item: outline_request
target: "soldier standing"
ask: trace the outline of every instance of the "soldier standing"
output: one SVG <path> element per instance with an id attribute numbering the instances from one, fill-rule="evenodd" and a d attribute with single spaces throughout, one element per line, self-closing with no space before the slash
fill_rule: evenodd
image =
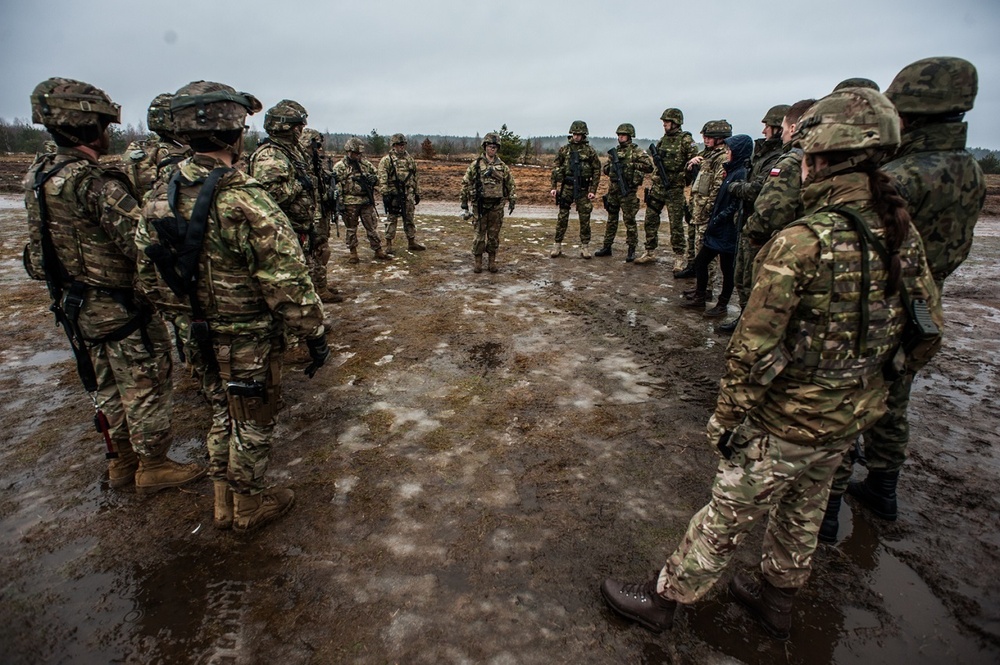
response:
<path id="1" fill-rule="evenodd" d="M 482 256 L 485 250 L 488 256 L 488 270 L 492 273 L 498 272 L 496 258 L 504 216 L 504 202 L 508 205 L 508 215 L 514 211 L 516 202 L 516 188 L 511 170 L 498 156 L 500 141 L 498 134 L 489 131 L 484 137 L 482 144 L 483 152 L 470 165 L 462 179 L 461 206 L 467 220 L 471 216 L 475 229 L 475 236 L 472 250 L 474 257 L 474 273 L 482 273 Z M 473 213 L 469 213 L 470 200 L 474 206 Z"/>
<path id="2" fill-rule="evenodd" d="M 732 126 L 725 119 L 707 122 L 703 127 L 702 134 L 705 147 L 701 154 L 691 159 L 685 167 L 690 170 L 698 168 L 697 175 L 691 189 L 690 203 L 692 218 L 689 226 L 687 267 L 673 276 L 683 279 L 695 276 L 694 265 L 694 257 L 701 249 L 703 235 L 725 174 L 723 167 L 725 160 L 725 139 L 732 136 Z M 714 261 L 710 267 L 707 297 L 712 298 L 711 287 L 715 280 Z"/>
<path id="3" fill-rule="evenodd" d="M 215 526 L 248 532 L 281 516 L 291 508 L 295 494 L 289 489 L 266 489 L 264 477 L 269 461 L 276 416 L 280 408 L 283 338 L 305 338 L 312 362 L 305 372 L 311 377 L 328 357 L 321 301 L 313 289 L 303 252 L 288 218 L 258 182 L 232 167 L 242 153 L 246 115 L 262 109 L 257 98 L 219 83 L 197 81 L 180 88 L 171 103 L 177 129 L 196 154 L 179 164 L 169 186 L 159 185 L 147 199 L 135 238 L 139 251 L 138 274 L 140 287 L 163 310 L 191 316 L 192 338 L 202 351 L 201 358 L 226 393 L 228 404 L 228 435 L 209 447 L 210 471 L 215 489 Z"/>
<path id="4" fill-rule="evenodd" d="M 311 173 L 317 185 L 317 198 L 319 210 L 308 245 L 308 263 L 314 287 L 324 302 L 343 303 L 343 297 L 337 289 L 328 282 L 328 264 L 331 253 L 329 242 L 331 223 L 336 223 L 339 189 L 333 176 L 332 165 L 324 150 L 323 137 L 317 130 L 306 127 L 302 132 L 299 143 L 305 155 Z"/>
<path id="5" fill-rule="evenodd" d="M 907 208 L 923 241 L 934 282 L 943 293 L 945 279 L 966 260 L 972 245 L 974 228 L 985 201 L 985 179 L 975 158 L 965 149 L 968 127 L 963 114 L 972 109 L 978 89 L 978 76 L 975 66 L 961 58 L 936 57 L 921 60 L 904 67 L 886 90 L 886 95 L 896 107 L 902 117 L 902 142 L 892 161 L 882 168 L 894 181 L 907 202 Z M 825 542 L 835 542 L 838 526 L 837 515 L 844 489 L 883 520 L 896 520 L 898 512 L 896 488 L 900 471 L 906 460 L 909 436 L 907 409 L 915 372 L 908 372 L 892 383 L 889 389 L 887 411 L 864 436 L 864 457 L 869 472 L 863 481 L 848 483 L 851 473 L 851 459 L 847 456 L 834 482 L 821 536 Z"/>
<path id="6" fill-rule="evenodd" d="M 140 494 L 180 486 L 202 477 L 206 470 L 195 465 L 177 463 L 166 457 L 172 442 L 171 423 L 172 397 L 170 342 L 161 320 L 153 314 L 151 307 L 134 293 L 136 250 L 134 235 L 139 208 L 130 183 L 123 173 L 101 166 L 98 158 L 109 150 L 108 125 L 120 122 L 120 107 L 103 91 L 85 82 L 53 77 L 39 84 L 31 94 L 32 121 L 46 126 L 57 146 L 56 152 L 38 157 L 24 180 L 30 239 L 25 254 L 25 265 L 31 278 L 47 280 L 57 322 L 65 328 L 74 352 L 80 377 L 96 408 L 102 430 L 110 440 L 109 485 L 116 488 L 134 484 Z"/>
<path id="7" fill-rule="evenodd" d="M 550 254 L 552 258 L 562 255 L 561 245 L 567 231 L 571 206 L 576 205 L 580 226 L 580 257 L 587 259 L 592 257 L 589 247 L 591 236 L 590 219 L 601 173 L 601 163 L 598 154 L 588 142 L 588 127 L 584 121 L 577 120 L 571 123 L 567 145 L 562 146 L 558 151 L 552 173 L 552 188 L 550 193 L 559 207 L 554 245 Z"/>
<path id="8" fill-rule="evenodd" d="M 360 138 L 352 137 L 345 144 L 345 157 L 334 166 L 334 171 L 340 190 L 345 228 L 345 241 L 350 253 L 349 263 L 359 263 L 357 233 L 359 221 L 363 226 L 376 259 L 387 260 L 392 258 L 382 249 L 382 242 L 378 232 L 378 216 L 375 204 L 374 192 L 378 182 L 378 178 L 375 167 L 367 160 L 362 157 L 364 145 Z"/>
<path id="9" fill-rule="evenodd" d="M 748 574 L 736 573 L 729 590 L 776 638 L 788 638 L 794 594 L 807 580 L 832 477 L 852 439 L 881 416 L 886 395 L 883 366 L 895 357 L 909 315 L 903 297 L 927 299 L 929 318 L 942 324 L 942 309 L 919 238 L 889 177 L 876 166 L 899 142 L 898 117 L 890 102 L 878 92 L 856 88 L 833 93 L 816 104 L 798 125 L 805 158 L 803 166 L 805 217 L 783 230 L 764 251 L 748 307 L 727 348 L 727 372 L 721 382 L 716 408 L 707 426 L 709 444 L 722 454 L 709 503 L 691 519 L 685 536 L 656 578 L 638 585 L 607 579 L 600 588 L 607 603 L 617 612 L 656 632 L 670 627 L 676 604 L 697 602 L 721 576 L 741 538 L 767 515 L 759 586 Z M 916 367 L 927 361 L 939 345 L 938 341 L 915 341 L 906 362 Z"/>
<path id="10" fill-rule="evenodd" d="M 635 258 L 635 250 L 638 242 L 637 229 L 635 218 L 641 205 L 636 192 L 642 184 L 645 174 L 653 172 L 654 166 L 650 156 L 633 143 L 636 131 L 631 123 L 622 123 L 617 129 L 618 146 L 608 151 L 611 160 L 604 165 L 603 172 L 610 177 L 609 190 L 605 204 L 608 214 L 608 219 L 602 248 L 595 252 L 595 256 L 610 256 L 618 225 L 618 215 L 620 210 L 626 229 L 627 255 L 625 261 L 631 263 Z"/>
<path id="11" fill-rule="evenodd" d="M 403 134 L 397 133 L 391 136 L 391 151 L 380 160 L 378 167 L 379 190 L 381 194 L 386 213 L 385 250 L 386 254 L 393 254 L 392 242 L 396 234 L 398 220 L 401 216 L 403 220 L 403 229 L 408 241 L 407 249 L 411 251 L 424 251 L 425 247 L 417 242 L 415 236 L 416 231 L 414 221 L 415 207 L 421 201 L 416 161 L 406 150 L 407 140 Z"/>
<path id="12" fill-rule="evenodd" d="M 684 210 L 685 168 L 687 163 L 697 155 L 698 150 L 691 134 L 682 130 L 683 114 L 678 108 L 668 108 L 660 115 L 665 133 L 657 145 L 651 145 L 650 150 L 655 165 L 646 199 L 645 224 L 645 252 L 634 263 L 642 264 L 655 262 L 655 250 L 658 246 L 658 238 L 661 211 L 666 207 L 670 230 L 671 247 L 674 255 L 673 272 L 678 274 L 685 266 L 686 237 L 684 230 Z"/>
<path id="13" fill-rule="evenodd" d="M 128 177 L 141 200 L 152 188 L 156 181 L 168 178 L 174 166 L 191 154 L 190 150 L 176 135 L 173 130 L 169 107 L 172 94 L 164 93 L 156 96 L 149 106 L 147 116 L 147 128 L 156 134 L 148 139 L 130 143 L 123 155 L 123 159 Z"/>

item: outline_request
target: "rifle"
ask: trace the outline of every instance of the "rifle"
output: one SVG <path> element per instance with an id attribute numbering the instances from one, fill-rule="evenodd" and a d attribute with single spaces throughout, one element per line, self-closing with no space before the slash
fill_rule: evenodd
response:
<path id="1" fill-rule="evenodd" d="M 567 180 L 571 181 L 572 187 L 572 199 L 568 202 L 560 196 L 559 204 L 572 204 L 580 197 L 581 173 L 581 163 L 579 151 L 570 149 L 570 178 L 564 178 L 564 185 Z"/>
<path id="2" fill-rule="evenodd" d="M 370 203 L 375 210 L 376 215 L 378 214 L 375 200 L 374 187 L 373 183 L 371 182 L 369 174 L 360 171 L 360 164 L 359 167 L 359 173 L 353 176 L 354 180 L 359 184 L 367 197 Z"/>
<path id="3" fill-rule="evenodd" d="M 659 152 L 655 144 L 651 143 L 648 150 L 654 162 L 663 187 L 667 188 L 670 181 L 667 175 L 665 166 Z"/>
<path id="4" fill-rule="evenodd" d="M 621 196 L 627 195 L 629 191 L 625 184 L 623 168 L 618 156 L 617 148 L 613 148 L 607 151 L 611 159 L 611 166 L 620 191 Z"/>
<path id="5" fill-rule="evenodd" d="M 387 215 L 400 215 L 405 213 L 406 203 L 406 183 L 413 173 L 409 173 L 404 181 L 399 179 L 395 156 L 389 155 L 390 167 L 392 170 L 392 177 L 395 183 L 395 192 L 391 194 L 383 196 L 383 204 Z"/>

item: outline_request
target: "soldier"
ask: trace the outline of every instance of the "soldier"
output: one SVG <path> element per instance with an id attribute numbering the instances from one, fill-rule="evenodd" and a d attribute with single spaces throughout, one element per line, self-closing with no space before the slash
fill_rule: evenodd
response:
<path id="1" fill-rule="evenodd" d="M 164 311 L 190 315 L 192 322 L 191 340 L 203 351 L 201 357 L 225 391 L 228 403 L 228 435 L 209 447 L 210 471 L 215 488 L 215 526 L 246 532 L 270 522 L 289 511 L 295 495 L 290 489 L 266 489 L 264 477 L 269 461 L 275 418 L 280 408 L 283 338 L 305 338 L 312 362 L 305 372 L 311 377 L 328 357 L 321 302 L 312 285 L 302 250 L 289 220 L 261 184 L 232 167 L 242 152 L 245 116 L 262 108 L 257 98 L 219 83 L 197 81 L 180 88 L 170 104 L 177 129 L 196 154 L 180 163 L 168 186 L 160 183 L 147 199 L 136 235 L 139 286 Z"/>
<path id="2" fill-rule="evenodd" d="M 674 277 L 683 279 L 694 277 L 694 257 L 700 251 L 702 244 L 702 236 L 708 223 L 712 208 L 725 175 L 723 167 L 725 160 L 725 139 L 732 136 L 732 126 L 725 119 L 707 122 L 703 127 L 702 134 L 705 147 L 701 154 L 688 161 L 686 168 L 690 170 L 698 168 L 697 175 L 691 189 L 690 204 L 692 215 L 688 238 L 688 266 Z M 715 282 L 714 261 L 710 268 L 709 287 Z M 710 289 L 706 297 L 712 298 Z"/>
<path id="3" fill-rule="evenodd" d="M 639 264 L 655 262 L 654 252 L 657 247 L 661 211 L 666 207 L 670 230 L 671 247 L 674 255 L 673 271 L 676 275 L 684 268 L 686 244 L 684 229 L 684 213 L 685 165 L 699 152 L 690 132 L 682 131 L 683 115 L 679 109 L 667 108 L 660 117 L 665 131 L 658 144 L 650 146 L 650 152 L 653 156 L 655 166 L 646 198 L 645 226 L 645 252 L 634 263 Z"/>
<path id="4" fill-rule="evenodd" d="M 936 57 L 921 60 L 904 67 L 886 90 L 886 95 L 896 107 L 902 119 L 902 143 L 894 158 L 882 168 L 894 181 L 907 202 L 907 208 L 923 241 L 934 282 L 943 293 L 945 279 L 967 258 L 972 244 L 974 227 L 985 201 L 985 180 L 977 161 L 965 148 L 968 126 L 963 120 L 965 112 L 972 110 L 978 89 L 978 76 L 975 66 L 961 58 Z M 896 520 L 898 512 L 896 490 L 899 473 L 906 460 L 909 436 L 907 409 L 914 375 L 911 371 L 894 381 L 889 388 L 887 411 L 864 436 L 864 457 L 869 472 L 863 481 L 848 483 L 851 473 L 851 459 L 847 457 L 834 482 L 820 538 L 826 542 L 834 542 L 839 524 L 837 518 L 844 489 L 881 519 Z"/>
<path id="5" fill-rule="evenodd" d="M 141 198 L 152 189 L 154 182 L 161 179 L 166 180 L 176 164 L 190 155 L 190 150 L 176 135 L 173 130 L 169 107 L 171 96 L 168 92 L 156 96 L 149 106 L 147 117 L 147 127 L 154 135 L 147 139 L 130 143 L 123 155 L 123 159 L 129 179 Z"/>
<path id="6" fill-rule="evenodd" d="M 359 221 L 363 226 L 376 259 L 389 261 L 392 257 L 383 250 L 377 226 L 378 216 L 375 204 L 374 193 L 378 178 L 375 168 L 370 162 L 362 157 L 364 145 L 360 138 L 352 137 L 345 144 L 345 157 L 334 166 L 334 172 L 340 189 L 346 233 L 346 244 L 350 253 L 349 263 L 355 264 L 359 262 L 357 251 L 357 232 Z"/>
<path id="7" fill-rule="evenodd" d="M 589 247 L 591 236 L 590 218 L 601 174 L 601 163 L 598 154 L 588 142 L 588 126 L 583 120 L 572 121 L 569 131 L 568 143 L 560 148 L 557 154 L 551 176 L 552 186 L 550 193 L 559 207 L 554 245 L 549 255 L 554 259 L 562 254 L 561 245 L 567 231 L 571 205 L 576 206 L 580 224 L 580 257 L 587 259 L 592 257 Z"/>
<path id="8" fill-rule="evenodd" d="M 882 415 L 886 393 L 883 366 L 904 361 L 913 368 L 927 362 L 941 340 L 914 340 L 909 353 L 898 353 L 909 314 L 903 298 L 927 299 L 929 318 L 942 325 L 940 301 L 917 234 L 889 177 L 876 167 L 899 142 L 898 117 L 890 102 L 878 92 L 853 87 L 821 99 L 798 124 L 805 159 L 803 164 L 805 217 L 783 230 L 763 252 L 748 306 L 726 350 L 727 372 L 721 383 L 716 408 L 707 426 L 708 442 L 722 454 L 709 503 L 691 519 L 685 536 L 657 577 L 644 584 L 626 584 L 609 579 L 601 585 L 605 600 L 617 612 L 656 632 L 670 627 L 676 603 L 694 603 L 720 578 L 740 539 L 767 514 L 759 586 L 746 574 L 736 573 L 729 590 L 776 638 L 788 638 L 794 594 L 807 580 L 832 477 L 852 439 Z"/>
<path id="9" fill-rule="evenodd" d="M 391 152 L 380 160 L 378 168 L 379 189 L 386 212 L 385 249 L 386 254 L 393 254 L 392 243 L 396 233 L 398 220 L 402 216 L 404 232 L 407 238 L 407 249 L 411 251 L 424 251 L 426 247 L 416 242 L 414 221 L 415 207 L 421 199 L 416 162 L 406 149 L 407 139 L 402 133 L 396 133 L 391 136 Z"/>
<path id="10" fill-rule="evenodd" d="M 741 218 L 741 225 L 753 211 L 753 205 L 772 169 L 775 163 L 783 153 L 782 123 L 786 114 L 791 107 L 781 103 L 770 108 L 762 119 L 764 138 L 755 141 L 750 172 L 746 180 L 735 182 L 730 185 L 730 193 L 744 202 L 744 214 Z M 752 284 L 752 266 L 758 247 L 751 246 L 742 228 L 739 228 L 735 270 L 735 281 L 741 313 L 746 304 Z M 731 332 L 735 329 L 736 319 L 716 327 L 719 332 Z"/>
<path id="11" fill-rule="evenodd" d="M 475 237 L 472 249 L 474 257 L 474 273 L 482 273 L 482 256 L 485 250 L 488 256 L 488 270 L 492 273 L 498 272 L 496 257 L 504 215 L 504 202 L 508 204 L 508 215 L 514 211 L 516 202 L 515 182 L 510 168 L 497 155 L 500 144 L 498 133 L 490 132 L 483 137 L 482 146 L 483 152 L 470 164 L 462 180 L 461 205 L 465 219 L 472 218 L 475 229 Z M 469 213 L 470 200 L 474 204 L 473 213 Z"/>
<path id="12" fill-rule="evenodd" d="M 603 171 L 610 179 L 609 191 L 605 200 L 608 217 L 602 248 L 595 252 L 595 256 L 610 256 L 618 225 L 618 215 L 620 210 L 626 229 L 627 255 L 625 261 L 631 263 L 635 258 L 635 251 L 638 241 L 635 217 L 640 207 L 640 203 L 636 192 L 643 182 L 644 175 L 653 171 L 654 167 L 651 157 L 631 141 L 635 136 L 634 126 L 628 122 L 618 126 L 617 131 L 618 145 L 607 152 L 612 159 L 604 166 Z"/>
<path id="13" fill-rule="evenodd" d="M 109 150 L 108 125 L 120 122 L 120 107 L 103 91 L 85 82 L 53 77 L 37 85 L 31 95 L 32 121 L 44 125 L 58 148 L 37 158 L 24 180 L 30 239 L 25 251 L 25 266 L 31 278 L 47 280 L 57 321 L 65 328 L 75 355 L 79 374 L 97 409 L 100 426 L 110 441 L 109 484 L 116 489 L 134 484 L 140 494 L 180 486 L 202 477 L 206 471 L 196 465 L 177 463 L 166 457 L 172 442 L 171 425 L 172 396 L 170 342 L 162 322 L 133 290 L 136 255 L 134 236 L 139 209 L 132 187 L 124 173 L 100 165 L 98 158 Z"/>
<path id="14" fill-rule="evenodd" d="M 327 268 L 331 253 L 329 241 L 331 222 L 336 223 L 339 189 L 333 174 L 331 160 L 326 156 L 323 144 L 323 137 L 317 130 L 306 127 L 302 132 L 299 142 L 307 160 L 311 175 L 317 184 L 317 197 L 319 214 L 313 226 L 313 231 L 308 244 L 308 263 L 314 287 L 324 302 L 339 303 L 345 300 L 338 290 L 328 282 Z"/>

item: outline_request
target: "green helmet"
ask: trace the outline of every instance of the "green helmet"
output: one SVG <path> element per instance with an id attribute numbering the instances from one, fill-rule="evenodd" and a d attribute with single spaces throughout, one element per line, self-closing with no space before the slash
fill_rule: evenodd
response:
<path id="1" fill-rule="evenodd" d="M 313 128 L 304 128 L 299 140 L 300 145 L 307 150 L 311 150 L 312 147 L 323 148 L 324 140 L 322 134 Z"/>
<path id="2" fill-rule="evenodd" d="M 391 136 L 390 141 L 390 145 L 394 146 L 397 145 L 405 145 L 408 143 L 407 139 L 405 135 L 401 133 L 396 133 Z"/>
<path id="3" fill-rule="evenodd" d="M 784 104 L 780 104 L 771 107 L 767 112 L 762 119 L 762 123 L 768 126 L 775 127 L 780 127 L 785 116 L 792 106 Z"/>
<path id="4" fill-rule="evenodd" d="M 308 115 L 305 108 L 300 104 L 294 101 L 285 99 L 277 103 L 266 112 L 264 122 L 264 129 L 269 134 L 290 133 L 296 125 L 305 125 Z"/>
<path id="5" fill-rule="evenodd" d="M 500 138 L 498 134 L 494 132 L 489 132 L 483 137 L 482 146 L 483 147 L 490 144 L 500 147 Z"/>
<path id="6" fill-rule="evenodd" d="M 903 68 L 896 76 L 886 91 L 886 95 L 901 114 L 931 115 L 964 112 L 972 109 L 978 90 L 978 75 L 975 66 L 963 59 L 954 57 L 934 57 L 917 61 Z"/>
<path id="7" fill-rule="evenodd" d="M 354 152 L 363 153 L 365 148 L 364 142 L 359 137 L 352 137 L 345 142 L 344 147 L 345 152 Z"/>
<path id="8" fill-rule="evenodd" d="M 147 116 L 147 128 L 151 131 L 156 132 L 160 134 L 172 132 L 173 128 L 172 118 L 170 112 L 170 102 L 173 96 L 171 93 L 163 93 L 156 96 L 151 103 L 148 109 Z"/>
<path id="9" fill-rule="evenodd" d="M 81 127 L 101 124 L 102 120 L 112 123 L 120 123 L 120 106 L 112 101 L 104 91 L 87 83 L 65 78 L 51 78 L 38 84 L 31 95 L 32 122 L 47 126 Z"/>
<path id="10" fill-rule="evenodd" d="M 870 79 L 862 77 L 852 77 L 842 81 L 836 85 L 833 91 L 835 92 L 846 88 L 850 88 L 854 87 L 871 89 L 876 91 L 880 91 L 880 88 L 876 82 Z"/>
<path id="11" fill-rule="evenodd" d="M 873 149 L 887 149 L 897 146 L 900 142 L 899 115 L 886 96 L 875 90 L 854 87 L 831 93 L 810 107 L 797 123 L 795 136 L 806 154 Z"/>
<path id="12" fill-rule="evenodd" d="M 634 139 L 636 135 L 635 130 L 633 125 L 629 123 L 624 123 L 619 125 L 616 131 L 616 134 L 625 134 Z"/>
<path id="13" fill-rule="evenodd" d="M 684 118 L 681 110 L 676 108 L 666 108 L 661 115 L 661 121 L 671 121 L 679 126 L 683 125 Z"/>
<path id="14" fill-rule="evenodd" d="M 576 120 L 571 123 L 569 130 L 569 134 L 581 134 L 586 137 L 589 133 L 588 127 L 586 122 L 581 120 Z"/>
<path id="15" fill-rule="evenodd" d="M 727 120 L 723 119 L 706 122 L 700 133 L 705 137 L 718 138 L 728 138 L 732 136 L 732 126 Z"/>
<path id="16" fill-rule="evenodd" d="M 243 129 L 247 115 L 259 112 L 262 108 L 260 101 L 252 95 L 242 92 L 238 92 L 230 86 L 216 82 L 196 81 L 181 87 L 170 101 L 170 106 L 175 132 L 181 136 L 204 134 L 213 132 Z"/>

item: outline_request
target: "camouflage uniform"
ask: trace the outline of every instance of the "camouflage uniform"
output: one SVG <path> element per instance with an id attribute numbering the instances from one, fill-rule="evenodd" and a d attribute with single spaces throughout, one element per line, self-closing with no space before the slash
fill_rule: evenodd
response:
<path id="1" fill-rule="evenodd" d="M 300 145 L 308 164 L 311 176 L 317 184 L 317 199 L 318 213 L 309 242 L 307 262 L 315 289 L 322 297 L 327 298 L 336 295 L 336 290 L 329 286 L 327 266 L 331 255 L 330 241 L 331 223 L 335 223 L 336 207 L 339 195 L 339 189 L 333 176 L 332 163 L 323 150 L 323 137 L 317 130 L 305 128 L 300 138 Z"/>
<path id="2" fill-rule="evenodd" d="M 621 164 L 622 178 L 627 189 L 623 193 L 610 161 L 604 165 L 603 172 L 611 178 L 606 203 L 608 220 L 603 241 L 604 249 L 610 249 L 617 233 L 619 210 L 626 228 L 626 241 L 630 255 L 634 254 L 634 250 L 638 243 L 637 225 L 635 219 L 640 207 L 637 191 L 642 184 L 646 173 L 650 173 L 655 169 L 651 157 L 630 140 L 636 134 L 632 129 L 629 141 L 614 148 Z"/>
<path id="3" fill-rule="evenodd" d="M 123 154 L 123 161 L 127 175 L 140 199 L 152 189 L 154 182 L 161 179 L 166 181 L 176 164 L 191 154 L 190 149 L 179 141 L 172 133 L 169 109 L 170 94 L 162 94 L 153 99 L 147 114 L 147 126 L 150 131 L 159 133 L 147 139 L 130 143 Z"/>
<path id="4" fill-rule="evenodd" d="M 725 176 L 723 166 L 725 162 L 725 145 L 721 143 L 715 147 L 704 149 L 701 154 L 703 158 L 699 166 L 699 170 L 691 189 L 690 202 L 692 219 L 689 228 L 688 236 L 687 257 L 690 264 L 701 247 L 703 234 L 706 227 L 721 184 Z"/>
<path id="5" fill-rule="evenodd" d="M 352 260 L 356 255 L 358 243 L 357 235 L 359 220 L 365 230 L 370 246 L 377 256 L 382 254 L 382 242 L 377 229 L 379 218 L 372 198 L 368 196 L 368 191 L 373 192 L 378 183 L 378 178 L 375 167 L 366 159 L 362 157 L 356 160 L 346 156 L 334 166 L 334 173 L 340 188 L 341 200 L 343 204 L 343 219 L 346 231 L 345 236 L 346 245 L 352 254 Z M 356 141 L 360 144 L 360 139 L 349 139 Z"/>
<path id="6" fill-rule="evenodd" d="M 744 234 L 747 239 L 759 248 L 786 226 L 802 216 L 801 189 L 801 166 L 803 155 L 801 148 L 795 147 L 790 142 L 783 146 L 784 152 L 773 165 L 754 201 L 754 211 L 748 219 L 744 227 Z"/>
<path id="7" fill-rule="evenodd" d="M 484 252 L 488 254 L 492 266 L 499 246 L 500 234 L 504 217 L 504 204 L 506 200 L 511 212 L 516 202 L 516 186 L 511 170 L 498 156 L 491 160 L 484 152 L 471 163 L 463 177 L 461 193 L 461 207 L 467 210 L 471 200 L 473 207 L 473 222 L 475 229 L 475 236 L 472 248 L 472 252 L 479 266 Z M 483 147 L 496 135 L 491 133 L 484 138 Z"/>
<path id="8" fill-rule="evenodd" d="M 562 243 L 567 231 L 571 206 L 576 206 L 580 224 L 580 241 L 583 246 L 590 244 L 591 234 L 590 218 L 593 208 L 592 196 L 596 195 L 601 175 L 601 162 L 596 150 L 588 143 L 586 122 L 576 121 L 571 125 L 570 132 L 584 135 L 581 141 L 575 143 L 571 134 L 567 144 L 561 147 L 556 156 L 551 176 L 551 188 L 556 191 L 556 202 L 559 207 L 555 237 L 555 243 Z M 573 163 L 578 162 L 578 181 L 574 184 Z M 577 194 L 574 199 L 574 188 Z"/>
<path id="9" fill-rule="evenodd" d="M 668 179 L 666 185 L 662 181 L 658 169 L 654 168 L 646 200 L 645 225 L 645 247 L 647 251 L 657 248 L 661 212 L 665 206 L 670 226 L 670 240 L 675 259 L 674 270 L 682 268 L 686 250 L 686 239 L 684 225 L 685 187 L 686 177 L 685 170 L 687 162 L 698 154 L 698 149 L 690 132 L 682 131 L 681 126 L 683 117 L 678 109 L 667 109 L 661 119 L 674 121 L 674 127 L 663 136 L 655 147 L 664 166 Z"/>
<path id="10" fill-rule="evenodd" d="M 415 207 L 420 199 L 420 192 L 417 168 L 414 158 L 407 152 L 399 154 L 393 149 L 379 161 L 378 169 L 379 191 L 382 197 L 386 211 L 385 240 L 388 249 L 396 235 L 398 221 L 402 216 L 404 233 L 408 241 L 408 246 L 412 249 L 416 249 Z M 405 137 L 398 135 L 402 139 L 405 145 Z"/>

